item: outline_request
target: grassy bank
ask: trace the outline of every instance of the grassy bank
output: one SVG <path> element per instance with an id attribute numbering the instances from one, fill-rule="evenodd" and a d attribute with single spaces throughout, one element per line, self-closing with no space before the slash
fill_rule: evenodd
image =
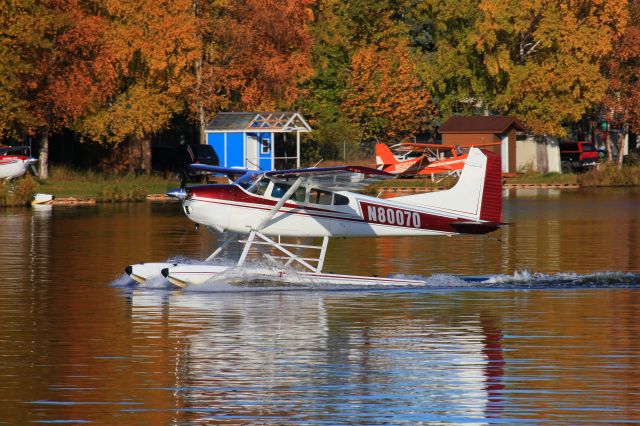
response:
<path id="1" fill-rule="evenodd" d="M 51 194 L 59 198 L 71 197 L 84 199 L 93 198 L 100 202 L 144 201 L 148 194 L 164 193 L 168 190 L 180 186 L 176 179 L 169 179 L 153 175 L 115 175 L 86 171 L 79 171 L 62 167 L 55 167 L 50 170 L 50 177 L 45 180 L 40 180 L 29 175 L 11 182 L 0 181 L 0 206 L 9 206 L 28 205 L 33 199 L 34 193 L 44 193 Z"/>
<path id="2" fill-rule="evenodd" d="M 143 175 L 137 176 L 133 174 L 123 175 L 113 175 L 88 171 L 79 171 L 62 167 L 56 167 L 51 170 L 49 179 L 41 181 L 36 187 L 37 192 L 46 193 L 59 197 L 93 198 L 101 202 L 137 201 L 143 201 L 149 193 L 164 193 L 169 189 L 177 187 L 179 183 L 174 179 L 166 179 L 160 176 L 150 175 Z"/>
<path id="3" fill-rule="evenodd" d="M 132 174 L 122 176 L 86 171 L 78 171 L 62 167 L 51 168 L 50 179 L 40 181 L 30 176 L 26 176 L 13 182 L 0 181 L 0 206 L 28 205 L 33 199 L 33 195 L 38 192 L 51 194 L 59 198 L 71 197 L 80 198 L 94 198 L 99 202 L 143 201 L 148 194 L 160 194 L 179 185 L 176 179 L 152 175 L 137 176 Z M 523 184 L 578 184 L 585 187 L 604 186 L 640 186 L 640 165 L 627 165 L 620 169 L 614 166 L 603 165 L 598 169 L 579 174 L 539 173 L 526 173 L 505 179 L 506 183 Z M 455 184 L 457 179 L 447 178 L 434 182 L 429 178 L 415 178 L 411 179 L 396 179 L 382 182 L 367 189 L 366 193 L 375 195 L 384 187 L 407 188 L 447 188 Z"/>
<path id="4" fill-rule="evenodd" d="M 601 165 L 599 169 L 589 171 L 578 176 L 578 183 L 582 186 L 588 187 L 599 186 L 640 186 L 640 164 L 636 164 L 634 165 L 626 165 L 621 168 L 618 168 L 613 165 Z"/>

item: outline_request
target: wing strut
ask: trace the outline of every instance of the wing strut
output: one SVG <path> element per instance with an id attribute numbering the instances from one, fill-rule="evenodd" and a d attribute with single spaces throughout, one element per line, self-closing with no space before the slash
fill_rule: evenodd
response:
<path id="1" fill-rule="evenodd" d="M 300 186 L 303 182 L 304 178 L 302 177 L 298 177 L 291 187 L 287 190 L 283 196 L 273 207 L 267 214 L 267 215 L 259 224 L 256 228 L 253 228 L 253 231 L 261 231 L 267 224 L 275 215 L 279 210 L 291 197 Z"/>
<path id="2" fill-rule="evenodd" d="M 238 261 L 237 266 L 243 265 L 250 249 L 252 245 L 262 245 L 272 247 L 278 250 L 285 256 L 279 256 L 265 255 L 268 259 L 278 263 L 286 260 L 285 266 L 290 266 L 294 261 L 298 263 L 314 273 L 320 273 L 323 266 L 329 238 L 325 236 L 321 245 L 308 245 L 289 243 L 283 243 L 275 240 L 257 231 L 251 231 L 247 239 L 238 241 L 245 244 L 243 251 Z M 319 250 L 318 257 L 303 257 L 292 252 L 289 248 L 300 249 L 312 249 Z M 310 262 L 315 262 L 317 266 L 314 267 Z"/>
<path id="3" fill-rule="evenodd" d="M 226 237 L 223 242 L 210 256 L 205 259 L 205 262 L 208 262 L 212 260 L 216 257 L 230 244 L 238 240 L 238 234 L 236 233 L 229 233 Z"/>

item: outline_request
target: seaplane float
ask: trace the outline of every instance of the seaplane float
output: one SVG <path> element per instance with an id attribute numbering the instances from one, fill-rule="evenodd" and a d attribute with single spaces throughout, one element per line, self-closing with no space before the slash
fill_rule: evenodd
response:
<path id="1" fill-rule="evenodd" d="M 179 199 L 184 213 L 192 221 L 222 235 L 220 246 L 204 261 L 196 264 L 163 262 L 142 263 L 126 266 L 125 271 L 135 281 L 142 284 L 161 275 L 174 285 L 182 288 L 203 283 L 222 276 L 233 267 L 248 273 L 239 275 L 238 281 L 249 275 L 258 276 L 263 279 L 289 283 L 322 283 L 356 285 L 424 285 L 424 281 L 391 277 L 375 277 L 334 274 L 322 272 L 329 239 L 334 237 L 429 236 L 450 236 L 460 234 L 484 234 L 497 230 L 502 224 L 501 167 L 499 155 L 472 147 L 458 182 L 448 190 L 382 199 L 358 193 L 370 184 L 396 177 L 390 173 L 362 166 L 319 167 L 289 170 L 261 171 L 192 164 L 190 170 L 227 175 L 230 184 L 212 184 L 184 187 L 170 191 L 167 195 Z M 237 260 L 228 266 L 213 261 L 234 241 L 242 248 Z M 267 267 L 257 267 L 254 262 L 247 263 L 248 254 L 261 250 Z M 302 244 L 299 239 L 310 237 L 316 244 Z M 293 243 L 282 241 L 294 237 Z"/>

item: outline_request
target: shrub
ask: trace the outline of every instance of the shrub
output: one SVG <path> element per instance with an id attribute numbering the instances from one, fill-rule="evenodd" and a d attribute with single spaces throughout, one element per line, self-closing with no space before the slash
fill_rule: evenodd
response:
<path id="1" fill-rule="evenodd" d="M 27 175 L 14 181 L 5 181 L 7 180 L 0 181 L 0 206 L 10 206 L 27 205 L 31 202 L 36 191 L 36 181 L 29 175 Z"/>

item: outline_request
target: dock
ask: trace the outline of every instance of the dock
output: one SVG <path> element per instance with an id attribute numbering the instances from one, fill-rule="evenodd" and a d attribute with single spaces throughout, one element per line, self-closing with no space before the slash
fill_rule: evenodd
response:
<path id="1" fill-rule="evenodd" d="M 149 194 L 145 197 L 147 201 L 156 202 L 176 202 L 179 201 L 175 198 L 170 197 L 165 194 Z"/>

